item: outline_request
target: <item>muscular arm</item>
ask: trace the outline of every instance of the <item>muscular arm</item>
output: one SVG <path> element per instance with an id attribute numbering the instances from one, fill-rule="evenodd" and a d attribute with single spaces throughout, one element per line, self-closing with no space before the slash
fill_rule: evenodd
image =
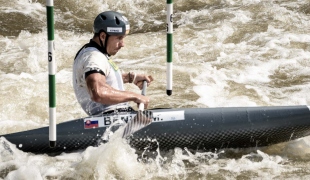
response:
<path id="1" fill-rule="evenodd" d="M 120 91 L 113 88 L 107 84 L 106 85 L 106 80 L 105 76 L 99 73 L 94 73 L 87 76 L 86 81 L 88 89 L 90 95 L 92 100 L 99 103 L 106 104 L 110 105 L 119 103 L 132 101 L 139 104 L 139 103 L 143 103 L 146 105 L 148 104 L 149 100 L 147 97 L 143 96 L 142 95 L 127 91 Z"/>

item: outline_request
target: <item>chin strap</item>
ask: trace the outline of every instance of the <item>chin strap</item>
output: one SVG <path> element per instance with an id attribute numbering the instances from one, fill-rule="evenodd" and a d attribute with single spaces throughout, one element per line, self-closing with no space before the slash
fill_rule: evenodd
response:
<path id="1" fill-rule="evenodd" d="M 107 49 L 108 39 L 110 35 L 106 33 L 105 32 L 106 36 L 104 46 L 102 40 L 101 40 L 99 36 L 99 38 L 100 44 L 104 52 L 106 52 L 107 55 L 110 56 L 107 51 Z"/>

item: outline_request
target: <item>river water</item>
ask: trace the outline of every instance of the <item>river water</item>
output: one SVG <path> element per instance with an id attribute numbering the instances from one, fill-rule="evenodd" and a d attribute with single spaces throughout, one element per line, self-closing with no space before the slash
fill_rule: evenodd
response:
<path id="1" fill-rule="evenodd" d="M 75 99 L 71 81 L 73 59 L 77 50 L 92 38 L 92 25 L 94 17 L 103 10 L 118 10 L 127 16 L 131 24 L 131 33 L 126 39 L 124 48 L 113 58 L 124 72 L 131 71 L 150 74 L 156 79 L 147 90 L 147 95 L 152 99 L 149 108 L 156 108 L 253 106 L 300 105 L 310 104 L 310 0 L 174 0 L 174 59 L 173 96 L 166 96 L 166 1 L 126 0 L 119 1 L 109 0 L 64 0 L 55 2 L 55 37 L 57 72 L 56 78 L 57 88 L 57 123 L 86 116 Z M 169 152 L 161 152 L 155 158 L 138 161 L 135 150 L 121 140 L 117 131 L 112 142 L 96 147 L 91 147 L 82 151 L 55 156 L 39 155 L 19 151 L 11 145 L 12 153 L 3 145 L 4 139 L 0 139 L 0 179 L 24 179 L 28 180 L 53 179 L 152 179 L 156 180 L 175 179 L 310 179 L 310 136 L 293 141 L 262 148 L 218 150 L 214 152 L 191 153 L 184 149 L 175 149 Z M 0 0 L 0 117 L 0 134 L 16 132 L 41 127 L 48 125 L 48 81 L 46 12 L 45 1 L 19 0 Z M 126 84 L 126 89 L 141 93 L 136 87 Z"/>

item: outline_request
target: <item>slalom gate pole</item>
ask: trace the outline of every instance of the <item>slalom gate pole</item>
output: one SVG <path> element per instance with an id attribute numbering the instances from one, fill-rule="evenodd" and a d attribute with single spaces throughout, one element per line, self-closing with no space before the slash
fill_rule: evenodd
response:
<path id="1" fill-rule="evenodd" d="M 167 0 L 167 71 L 166 69 L 167 83 L 166 92 L 168 96 L 172 95 L 172 80 L 173 82 L 172 74 L 172 70 L 173 66 L 172 62 L 173 56 L 173 0 Z"/>
<path id="2" fill-rule="evenodd" d="M 48 74 L 49 84 L 49 144 L 51 148 L 52 148 L 56 146 L 56 80 L 55 76 L 56 72 L 56 65 L 54 51 L 54 4 L 53 0 L 46 0 L 47 20 L 48 45 L 48 68 L 49 76 Z"/>

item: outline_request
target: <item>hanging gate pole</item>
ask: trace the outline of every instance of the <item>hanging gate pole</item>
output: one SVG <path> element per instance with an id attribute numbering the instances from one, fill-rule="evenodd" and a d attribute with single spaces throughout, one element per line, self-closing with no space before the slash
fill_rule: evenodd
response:
<path id="1" fill-rule="evenodd" d="M 56 72 L 56 65 L 54 51 L 54 4 L 53 0 L 46 0 L 47 20 L 48 41 L 48 57 L 49 85 L 49 144 L 52 148 L 56 146 L 56 80 L 55 76 Z"/>
<path id="2" fill-rule="evenodd" d="M 172 74 L 172 70 L 173 66 L 172 62 L 173 56 L 173 0 L 167 0 L 167 71 L 166 69 L 167 77 L 167 85 L 166 92 L 168 96 L 172 95 L 172 80 L 173 82 Z"/>

